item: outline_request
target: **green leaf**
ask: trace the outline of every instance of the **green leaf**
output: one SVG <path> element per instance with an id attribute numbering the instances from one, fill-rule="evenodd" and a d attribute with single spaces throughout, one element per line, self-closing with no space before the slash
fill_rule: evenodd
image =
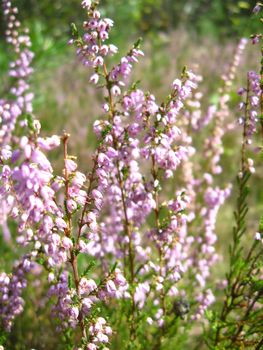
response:
<path id="1" fill-rule="evenodd" d="M 115 263 L 110 270 L 110 274 L 111 274 L 116 270 L 118 263 L 119 262 L 115 262 Z"/>
<path id="2" fill-rule="evenodd" d="M 95 260 L 94 260 L 90 261 L 90 262 L 83 272 L 82 276 L 85 276 L 91 271 L 94 266 L 96 266 L 96 264 Z"/>
<path id="3" fill-rule="evenodd" d="M 140 48 L 140 46 L 143 40 L 142 37 L 139 37 L 135 43 L 134 43 L 133 47 L 136 49 Z"/>
<path id="4" fill-rule="evenodd" d="M 68 288 L 71 289 L 73 285 L 71 273 L 70 275 L 69 273 L 68 278 Z"/>
<path id="5" fill-rule="evenodd" d="M 135 91 L 138 87 L 138 86 L 141 82 L 142 81 L 138 80 L 132 84 L 129 90 L 129 92 Z"/>
<path id="6" fill-rule="evenodd" d="M 249 9 L 250 8 L 250 4 L 246 1 L 239 1 L 238 3 L 238 7 L 242 9 Z"/>
<path id="7" fill-rule="evenodd" d="M 251 286 L 253 291 L 263 291 L 263 280 L 255 280 L 257 281 L 253 281 L 252 286 Z"/>
<path id="8" fill-rule="evenodd" d="M 34 119 L 32 115 L 30 114 L 26 114 L 26 116 L 25 116 L 27 121 L 28 129 L 29 127 L 30 131 L 35 132 L 36 130 L 34 126 Z"/>
<path id="9" fill-rule="evenodd" d="M 259 226 L 259 231 L 262 232 L 263 230 L 263 214 L 260 219 Z"/>
<path id="10" fill-rule="evenodd" d="M 112 128 L 112 125 L 107 125 L 104 130 L 103 130 L 101 134 L 102 134 L 102 139 L 106 139 L 105 138 L 110 132 Z"/>
<path id="11" fill-rule="evenodd" d="M 70 25 L 71 27 L 72 35 L 74 38 L 78 38 L 79 35 L 77 27 L 75 23 L 71 23 Z"/>

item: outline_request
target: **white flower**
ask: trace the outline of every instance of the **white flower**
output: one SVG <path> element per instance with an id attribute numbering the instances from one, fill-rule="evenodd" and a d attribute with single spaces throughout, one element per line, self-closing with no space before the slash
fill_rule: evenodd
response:
<path id="1" fill-rule="evenodd" d="M 261 233 L 260 232 L 256 232 L 254 237 L 256 241 L 257 240 L 261 240 Z"/>
<path id="2" fill-rule="evenodd" d="M 91 3 L 91 0 L 83 0 L 81 4 L 83 8 L 85 8 L 90 9 L 92 1 Z"/>

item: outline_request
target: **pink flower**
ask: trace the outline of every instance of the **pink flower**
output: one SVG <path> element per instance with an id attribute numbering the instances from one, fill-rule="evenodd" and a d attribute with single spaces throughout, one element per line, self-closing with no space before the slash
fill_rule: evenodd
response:
<path id="1" fill-rule="evenodd" d="M 65 220 L 62 220 L 64 219 L 58 217 L 58 218 L 55 219 L 55 222 L 58 228 L 62 230 L 66 228 L 67 228 L 67 224 L 66 224 Z"/>
<path id="2" fill-rule="evenodd" d="M 89 9 L 91 6 L 91 2 L 92 4 L 91 0 L 83 0 L 81 4 L 83 8 Z"/>
<path id="3" fill-rule="evenodd" d="M 114 296 L 116 293 L 117 289 L 113 281 L 112 280 L 108 280 L 110 281 L 107 281 L 106 285 L 106 289 L 108 293 L 110 296 Z"/>
<path id="4" fill-rule="evenodd" d="M 70 159 L 66 159 L 65 161 L 65 165 L 68 172 L 70 173 L 74 172 L 77 168 L 77 165 L 75 161 L 74 163 L 74 161 Z"/>
<path id="5" fill-rule="evenodd" d="M 73 243 L 71 239 L 68 237 L 63 237 L 62 240 L 62 246 L 67 250 L 71 249 L 73 247 Z"/>
<path id="6" fill-rule="evenodd" d="M 119 96 L 121 93 L 121 89 L 118 87 L 120 86 L 114 85 L 111 89 L 112 94 L 115 96 Z"/>
<path id="7" fill-rule="evenodd" d="M 98 83 L 99 79 L 99 75 L 96 73 L 94 73 L 90 78 L 90 82 L 96 85 Z"/>
<path id="8" fill-rule="evenodd" d="M 56 135 L 51 136 L 53 137 L 43 138 L 38 138 L 38 140 L 37 141 L 40 148 L 47 151 L 51 150 L 59 146 L 60 144 L 60 138 Z"/>
<path id="9" fill-rule="evenodd" d="M 262 4 L 258 3 L 257 3 L 255 7 L 254 7 L 252 12 L 255 14 L 258 14 L 261 10 Z"/>
<path id="10" fill-rule="evenodd" d="M 260 241 L 261 239 L 261 233 L 260 232 L 256 232 L 255 237 L 254 236 L 255 240 L 256 240 Z"/>
<path id="11" fill-rule="evenodd" d="M 86 277 L 82 277 L 80 280 L 79 284 L 79 288 L 80 294 L 84 294 L 88 293 L 89 294 L 94 291 L 97 287 L 96 282 L 94 280 L 85 278 Z"/>

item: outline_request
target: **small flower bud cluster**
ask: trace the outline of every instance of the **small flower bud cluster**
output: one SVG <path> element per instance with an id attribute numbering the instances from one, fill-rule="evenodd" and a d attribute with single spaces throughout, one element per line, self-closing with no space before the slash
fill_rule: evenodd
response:
<path id="1" fill-rule="evenodd" d="M 111 96 L 121 96 L 121 87 L 125 85 L 125 81 L 131 73 L 133 63 L 137 63 L 139 57 L 144 55 L 142 51 L 139 48 L 139 42 L 135 44 L 133 48 L 123 57 L 121 58 L 120 63 L 115 66 L 108 72 L 105 63 L 108 56 L 114 55 L 118 52 L 118 48 L 112 44 L 105 44 L 109 37 L 109 33 L 114 24 L 112 20 L 108 18 L 102 18 L 100 11 L 97 9 L 97 5 L 91 1 L 83 1 L 82 6 L 87 9 L 88 21 L 83 22 L 83 26 L 85 33 L 80 37 L 74 25 L 73 33 L 73 37 L 70 41 L 70 44 L 75 44 L 77 48 L 77 55 L 82 63 L 86 66 L 94 68 L 95 72 L 91 75 L 90 80 L 91 83 L 96 85 L 100 82 L 100 77 L 106 74 L 107 78 L 106 84 L 110 86 Z"/>
<path id="2" fill-rule="evenodd" d="M 6 41 L 13 49 L 16 59 L 10 63 L 9 74 L 13 81 L 11 85 L 10 92 L 14 99 L 10 100 L 0 99 L 0 141 L 1 153 L 0 158 L 5 160 L 9 158 L 13 143 L 16 141 L 13 135 L 17 124 L 17 120 L 23 112 L 32 112 L 32 104 L 33 94 L 29 91 L 30 87 L 28 81 L 33 71 L 31 64 L 34 55 L 30 50 L 31 42 L 27 30 L 23 30 L 20 23 L 17 18 L 18 9 L 12 6 L 11 1 L 3 0 L 3 13 L 7 24 L 6 35 Z M 6 221 L 6 215 L 11 211 L 10 202 L 2 198 L 0 208 L 0 224 L 9 237 Z"/>
<path id="3" fill-rule="evenodd" d="M 77 33 L 73 33 L 73 38 L 69 43 L 74 43 L 78 45 L 77 54 L 81 61 L 85 66 L 89 66 L 95 68 L 103 66 L 106 56 L 115 54 L 117 51 L 117 47 L 113 45 L 108 45 L 104 43 L 109 37 L 109 32 L 113 25 L 113 21 L 108 18 L 101 18 L 101 13 L 96 9 L 96 5 L 88 1 L 87 2 L 83 1 L 82 3 L 83 7 L 87 8 L 88 12 L 88 21 L 83 22 L 83 27 L 85 31 L 84 35 L 80 38 Z M 96 84 L 99 80 L 99 76 L 96 72 L 91 78 L 91 82 Z"/>
<path id="4" fill-rule="evenodd" d="M 222 155 L 224 151 L 223 144 L 223 138 L 225 134 L 232 126 L 232 122 L 229 122 L 230 113 L 228 103 L 229 105 L 230 97 L 229 91 L 231 87 L 236 76 L 237 71 L 237 67 L 239 66 L 241 58 L 247 43 L 247 39 L 242 38 L 237 47 L 232 63 L 229 68 L 226 74 L 222 75 L 223 85 L 219 90 L 220 97 L 218 105 L 216 106 L 216 110 L 214 118 L 214 124 L 212 134 L 205 142 L 205 157 L 209 159 L 209 166 L 212 174 L 219 174 L 222 172 L 222 168 L 219 163 Z"/>
<path id="5" fill-rule="evenodd" d="M 240 108 L 245 116 L 239 119 L 239 123 L 246 126 L 244 128 L 245 132 L 246 140 L 247 145 L 252 143 L 252 135 L 256 132 L 257 128 L 258 116 L 258 108 L 260 104 L 261 93 L 260 82 L 260 75 L 253 71 L 249 71 L 247 76 L 248 82 L 247 88 L 243 88 L 239 89 L 238 94 L 242 96 L 247 96 L 246 102 L 241 102 Z"/>
<path id="6" fill-rule="evenodd" d="M 209 306 L 215 302 L 215 297 L 212 292 L 211 289 L 207 289 L 205 293 L 203 294 L 199 294 L 196 299 L 196 300 L 198 304 L 197 310 L 195 314 L 195 315 L 192 316 L 192 320 L 197 320 L 202 318 L 203 317 L 204 317 L 205 312 Z"/>
<path id="7" fill-rule="evenodd" d="M 91 338 L 91 342 L 87 344 L 87 350 L 95 350 L 99 349 L 100 345 L 109 343 L 109 336 L 112 335 L 112 331 L 111 327 L 108 326 L 106 321 L 103 317 L 99 317 L 90 325 L 89 329 L 89 333 Z"/>
<path id="8" fill-rule="evenodd" d="M 229 196 L 231 192 L 231 185 L 223 190 L 222 190 L 217 187 L 213 188 L 208 186 L 204 195 L 204 199 L 205 205 L 201 210 L 201 214 L 204 218 L 204 236 L 197 238 L 199 244 L 202 257 L 200 255 L 198 263 L 197 261 L 198 269 L 196 274 L 196 278 L 201 287 L 204 287 L 207 279 L 210 275 L 210 270 L 213 265 L 218 258 L 215 248 L 215 244 L 217 240 L 216 229 L 216 222 L 218 211 L 225 201 Z"/>
<path id="9" fill-rule="evenodd" d="M 6 37 L 7 42 L 12 45 L 15 53 L 18 58 L 10 64 L 9 75 L 14 78 L 15 82 L 10 91 L 14 96 L 19 107 L 21 109 L 26 112 L 32 112 L 32 104 L 33 94 L 29 92 L 29 87 L 28 80 L 31 75 L 33 71 L 31 64 L 34 54 L 30 50 L 31 45 L 31 41 L 27 29 L 23 30 L 20 23 L 16 17 L 18 12 L 17 8 L 12 6 L 11 1 L 3 0 L 3 9 L 7 24 Z"/>
<path id="10" fill-rule="evenodd" d="M 125 297 L 130 297 L 129 293 L 128 292 L 128 284 L 126 279 L 123 275 L 120 269 L 117 268 L 114 272 L 114 274 L 111 279 L 106 282 L 106 285 L 104 290 L 100 295 L 100 297 L 106 296 L 107 297 L 112 297 L 118 299 Z"/>
<path id="11" fill-rule="evenodd" d="M 138 48 L 134 47 L 126 56 L 122 57 L 120 63 L 112 69 L 110 73 L 110 77 L 114 83 L 113 87 L 111 89 L 112 94 L 116 96 L 120 95 L 121 93 L 119 86 L 125 85 L 122 79 L 125 81 L 129 76 L 131 72 L 132 68 L 132 63 L 137 63 L 140 56 L 144 56 L 144 53 L 140 50 Z"/>
<path id="12" fill-rule="evenodd" d="M 246 38 L 242 38 L 239 42 L 237 46 L 236 51 L 233 57 L 233 60 L 227 72 L 222 77 L 223 82 L 224 80 L 225 87 L 229 88 L 230 87 L 231 87 L 235 78 L 237 69 L 240 64 L 240 61 L 242 57 L 242 55 L 247 45 L 248 41 Z"/>
<path id="13" fill-rule="evenodd" d="M 24 301 L 22 297 L 22 293 L 23 289 L 27 286 L 27 281 L 25 275 L 33 268 L 33 264 L 31 260 L 30 256 L 26 255 L 22 257 L 21 261 L 15 264 L 12 274 L 7 275 L 4 271 L 0 273 L 0 314 L 2 326 L 7 330 L 10 331 L 14 320 L 19 314 L 21 314 L 24 308 Z"/>

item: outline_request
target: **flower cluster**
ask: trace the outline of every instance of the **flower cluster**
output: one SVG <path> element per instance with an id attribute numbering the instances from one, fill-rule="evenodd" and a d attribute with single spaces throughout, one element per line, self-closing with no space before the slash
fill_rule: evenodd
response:
<path id="1" fill-rule="evenodd" d="M 240 103 L 240 107 L 241 111 L 245 111 L 245 117 L 241 117 L 239 120 L 240 125 L 245 125 L 246 143 L 251 144 L 252 142 L 251 137 L 257 130 L 256 126 L 258 119 L 258 109 L 260 102 L 261 91 L 260 84 L 260 75 L 253 71 L 249 71 L 247 78 L 248 81 L 247 88 L 240 88 L 238 92 L 240 96 L 246 95 L 247 97 L 246 101 Z"/>
<path id="2" fill-rule="evenodd" d="M 24 305 L 24 301 L 22 297 L 22 293 L 23 289 L 27 286 L 27 281 L 25 275 L 32 269 L 34 265 L 31 260 L 31 257 L 26 255 L 22 257 L 21 261 L 15 264 L 14 268 L 11 275 L 9 275 L 4 272 L 0 273 L 0 313 L 4 328 L 10 332 L 14 319 L 23 311 Z M 35 252 L 31 252 L 31 256 L 33 256 Z"/>
<path id="3" fill-rule="evenodd" d="M 33 71 L 31 64 L 34 55 L 30 50 L 31 42 L 28 34 L 28 30 L 23 30 L 20 23 L 17 18 L 18 9 L 12 6 L 11 1 L 3 0 L 3 14 L 7 23 L 6 36 L 6 42 L 12 46 L 15 57 L 14 61 L 11 62 L 9 68 L 9 75 L 12 79 L 10 90 L 11 99 L 0 99 L 0 146 L 1 148 L 0 159 L 6 160 L 10 157 L 13 144 L 16 143 L 14 132 L 19 118 L 24 112 L 32 112 L 32 103 L 33 95 L 30 91 L 30 87 L 28 81 Z M 6 222 L 7 215 L 9 214 L 12 201 L 12 196 L 9 196 L 7 201 L 6 198 L 1 198 L 0 215 L 0 223 L 5 233 L 5 237 L 9 240 L 10 234 Z"/>
<path id="4" fill-rule="evenodd" d="M 222 77 L 223 82 L 223 86 L 218 91 L 220 95 L 219 101 L 216 107 L 216 112 L 214 115 L 214 124 L 211 136 L 206 140 L 205 151 L 205 156 L 209 158 L 209 161 L 212 174 L 219 174 L 222 172 L 222 168 L 219 163 L 222 155 L 224 151 L 223 144 L 223 137 L 228 130 L 232 128 L 232 122 L 229 122 L 230 113 L 228 104 L 230 100 L 230 96 L 229 92 L 235 78 L 238 66 L 239 66 L 241 58 L 247 43 L 247 39 L 244 38 L 240 40 L 238 45 L 231 65 L 226 73 Z"/>
<path id="5" fill-rule="evenodd" d="M 12 41 L 17 53 L 22 55 L 21 62 L 17 60 L 12 66 L 11 75 L 16 78 L 21 87 L 20 93 L 12 89 L 15 99 L 9 103 L 3 102 L 1 106 L 2 148 L 1 193 L 3 212 L 1 216 L 5 221 L 9 215 L 16 221 L 18 226 L 16 238 L 17 243 L 29 249 L 29 259 L 24 257 L 15 266 L 11 274 L 1 273 L 1 314 L 3 325 L 9 331 L 15 316 L 22 312 L 24 304 L 22 297 L 22 291 L 26 286 L 26 274 L 31 271 L 34 264 L 40 262 L 48 272 L 48 280 L 51 285 L 49 295 L 58 299 L 56 305 L 52 310 L 61 321 L 61 326 L 57 329 L 74 328 L 79 325 L 82 330 L 83 341 L 87 342 L 86 330 L 83 324 L 85 317 L 89 317 L 93 303 L 110 298 L 120 298 L 125 294 L 128 287 L 126 280 L 119 269 L 112 272 L 98 289 L 95 281 L 79 277 L 78 268 L 76 264 L 77 253 L 88 253 L 87 247 L 92 236 L 90 229 L 96 231 L 96 217 L 102 206 L 103 192 L 108 185 L 107 179 L 110 171 L 110 161 L 105 152 L 98 152 L 94 161 L 94 167 L 89 178 L 89 190 L 83 190 L 87 180 L 85 175 L 77 170 L 77 163 L 67 152 L 68 134 L 64 134 L 61 138 L 56 135 L 44 138 L 40 136 L 41 124 L 30 115 L 17 124 L 16 120 L 23 112 L 31 112 L 30 99 L 26 94 L 28 88 L 25 84 L 22 92 L 22 82 L 26 80 L 32 71 L 26 58 L 32 57 L 27 50 L 26 53 L 20 51 L 21 45 L 30 46 L 29 36 L 15 41 L 16 32 L 8 34 L 8 42 Z M 62 176 L 55 175 L 51 164 L 47 157 L 47 153 L 60 146 L 61 140 L 64 148 L 64 168 Z M 14 27 L 13 20 L 13 14 L 17 12 L 12 6 L 10 2 L 4 2 L 4 7 L 10 29 Z M 66 267 L 69 262 L 72 266 L 75 285 L 70 288 L 68 284 L 69 273 Z M 79 227 L 74 241 L 72 230 L 73 216 L 79 218 Z M 14 137 L 16 132 L 20 127 L 25 132 L 19 139 Z M 93 287 L 89 291 L 84 289 L 92 282 Z M 97 337 L 95 344 L 101 337 Z M 23 101 L 21 96 L 26 96 Z M 92 295 L 89 300 L 90 291 Z"/>

